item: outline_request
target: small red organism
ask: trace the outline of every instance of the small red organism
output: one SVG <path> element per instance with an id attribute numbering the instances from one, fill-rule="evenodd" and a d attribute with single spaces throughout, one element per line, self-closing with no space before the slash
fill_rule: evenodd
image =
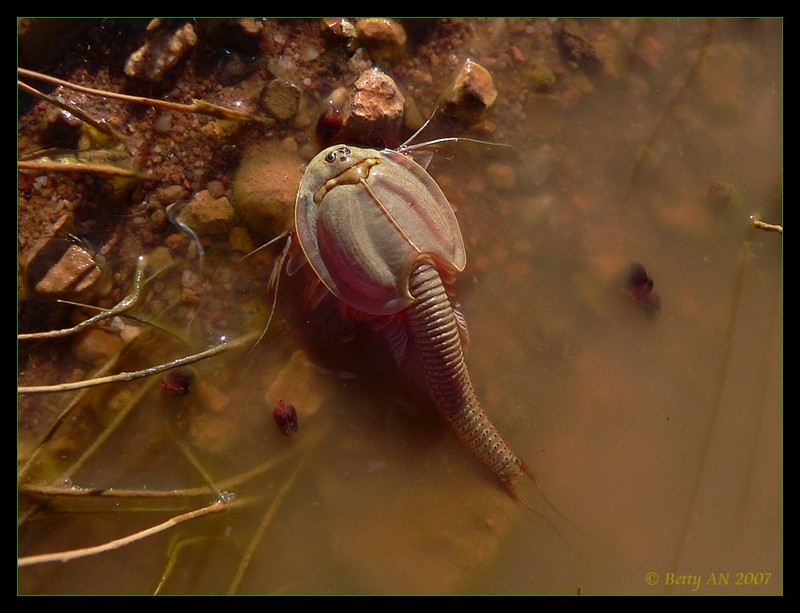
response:
<path id="1" fill-rule="evenodd" d="M 273 414 L 276 423 L 283 434 L 288 436 L 298 432 L 298 417 L 297 412 L 294 406 L 282 400 L 277 401 L 278 406 L 274 409 Z"/>
<path id="2" fill-rule="evenodd" d="M 161 383 L 161 386 L 165 393 L 180 396 L 186 396 L 197 379 L 197 374 L 193 369 L 185 368 L 179 368 L 166 373 Z"/>
<path id="3" fill-rule="evenodd" d="M 321 114 L 317 122 L 315 129 L 318 141 L 322 144 L 327 144 L 337 136 L 342 129 L 343 125 L 343 119 L 341 111 L 332 104 Z"/>
<path id="4" fill-rule="evenodd" d="M 648 315 L 653 316 L 657 314 L 660 308 L 660 300 L 657 294 L 653 290 L 654 282 L 643 265 L 639 262 L 635 262 L 630 265 L 628 270 L 625 282 L 625 290 L 634 302 L 642 308 Z"/>

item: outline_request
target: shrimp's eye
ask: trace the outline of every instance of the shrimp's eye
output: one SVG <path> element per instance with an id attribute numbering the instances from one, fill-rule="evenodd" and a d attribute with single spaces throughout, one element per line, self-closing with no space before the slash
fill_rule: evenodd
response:
<path id="1" fill-rule="evenodd" d="M 345 161 L 351 152 L 347 147 L 340 147 L 335 150 L 330 151 L 325 157 L 324 160 L 327 163 L 332 163 L 337 160 L 337 158 L 341 161 Z"/>

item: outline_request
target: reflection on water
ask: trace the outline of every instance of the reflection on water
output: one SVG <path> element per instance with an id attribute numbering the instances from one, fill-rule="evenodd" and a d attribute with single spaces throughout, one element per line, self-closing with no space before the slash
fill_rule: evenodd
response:
<path id="1" fill-rule="evenodd" d="M 781 222 L 781 22 L 776 20 L 591 22 L 586 28 L 605 62 L 592 72 L 559 62 L 553 92 L 522 91 L 518 98 L 503 98 L 504 88 L 547 54 L 536 45 L 546 21 L 525 27 L 500 21 L 464 29 L 473 59 L 491 67 L 500 95 L 489 119 L 496 126 L 489 138 L 515 146 L 516 153 L 462 143 L 442 149 L 428 168 L 456 207 L 468 249 L 468 265 L 457 287 L 470 329 L 469 368 L 484 406 L 518 455 L 534 468 L 548 498 L 570 518 L 568 523 L 546 504 L 532 482 L 521 484 L 520 495 L 548 519 L 538 517 L 513 500 L 458 442 L 424 398 L 394 373 L 381 348 L 343 340 L 352 330 L 310 339 L 290 325 L 292 297 L 282 296 L 282 315 L 259 345 L 195 365 L 198 385 L 185 396 L 164 393 L 156 380 L 93 391 L 80 400 L 68 434 L 56 436 L 29 482 L 96 488 L 170 491 L 197 488 L 204 494 L 160 499 L 35 497 L 36 511 L 20 530 L 21 556 L 104 543 L 213 502 L 220 489 L 233 491 L 240 505 L 102 555 L 19 570 L 22 592 L 154 592 L 227 592 L 234 581 L 239 592 L 340 593 L 548 593 L 741 594 L 782 592 L 782 237 L 753 228 L 751 217 Z M 163 331 L 151 330 L 135 341 L 143 347 L 120 366 L 128 371 L 151 363 L 157 346 L 166 360 L 198 349 Z M 258 300 L 261 269 L 236 281 L 243 308 L 230 329 L 259 329 L 264 319 Z M 661 308 L 649 311 L 626 290 L 626 276 L 633 262 L 645 265 Z M 298 435 L 286 438 L 275 426 L 271 412 L 280 398 L 297 406 Z M 69 468 L 120 411 L 130 411 L 82 467 Z M 70 400 L 50 397 L 38 401 L 64 407 Z"/>

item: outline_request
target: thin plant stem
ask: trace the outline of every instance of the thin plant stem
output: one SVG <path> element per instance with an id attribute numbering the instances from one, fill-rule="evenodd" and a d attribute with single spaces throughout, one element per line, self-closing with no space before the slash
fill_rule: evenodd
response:
<path id="1" fill-rule="evenodd" d="M 160 490 L 121 489 L 113 488 L 102 489 L 58 486 L 34 484 L 25 484 L 20 486 L 20 492 L 30 495 L 48 497 L 80 497 L 121 499 L 128 498 L 146 499 L 169 498 L 179 498 L 204 496 L 230 490 L 259 476 L 271 470 L 285 461 L 290 456 L 286 454 L 273 458 L 250 470 L 220 482 L 215 488 L 208 486 L 178 489 Z"/>
<path id="2" fill-rule="evenodd" d="M 306 440 L 308 448 L 300 458 L 292 473 L 283 484 L 280 490 L 267 510 L 248 547 L 244 554 L 233 580 L 228 590 L 228 594 L 235 594 L 238 590 L 256 549 L 286 495 L 287 495 L 309 455 L 326 433 L 327 429 L 317 430 L 314 435 Z"/>
<path id="3" fill-rule="evenodd" d="M 174 441 L 186 459 L 201 476 L 212 492 L 218 497 L 222 497 L 224 494 L 216 484 L 214 480 L 189 447 L 184 441 L 173 437 Z"/>
<path id="4" fill-rule="evenodd" d="M 634 181 L 638 178 L 648 155 L 652 150 L 653 145 L 657 140 L 673 117 L 675 111 L 684 96 L 698 76 L 706 56 L 710 42 L 716 26 L 714 20 L 708 19 L 701 32 L 701 45 L 692 65 L 683 83 L 670 100 L 666 109 L 662 114 L 658 124 L 641 150 L 634 165 L 633 176 Z"/>
<path id="5" fill-rule="evenodd" d="M 153 180 L 158 180 L 158 177 L 146 175 L 138 171 L 110 165 L 84 162 L 67 162 L 32 160 L 18 161 L 18 168 L 21 170 L 35 171 L 41 173 L 53 172 L 74 173 L 84 172 L 96 175 L 101 175 L 113 177 L 130 178 Z"/>
<path id="6" fill-rule="evenodd" d="M 210 505 L 171 518 L 163 523 L 112 541 L 96 546 L 59 552 L 29 556 L 18 559 L 18 567 L 25 567 L 39 564 L 57 562 L 67 562 L 77 559 L 112 551 L 144 539 L 174 527 L 182 523 L 226 510 L 243 501 L 235 501 L 218 500 Z"/>
<path id="7" fill-rule="evenodd" d="M 86 450 L 81 455 L 56 481 L 59 482 L 64 482 L 71 478 L 83 465 L 109 438 L 137 405 L 141 399 L 150 389 L 155 384 L 155 380 L 149 380 L 143 384 L 126 404 L 114 417 L 107 427 L 103 430 Z"/>
<path id="8" fill-rule="evenodd" d="M 24 68 L 17 68 L 20 75 L 54 84 L 79 92 L 94 96 L 98 96 L 175 111 L 206 115 L 221 119 L 245 121 L 252 122 L 267 123 L 266 119 L 248 113 L 227 108 L 203 101 L 195 100 L 190 104 L 180 103 L 95 89 L 79 85 Z"/>
<path id="9" fill-rule="evenodd" d="M 154 595 L 160 594 L 171 575 L 177 563 L 179 555 L 186 547 L 206 541 L 221 540 L 220 536 L 196 536 L 181 540 L 175 546 L 171 548 L 167 565 L 155 590 Z"/>
<path id="10" fill-rule="evenodd" d="M 23 482 L 27 476 L 29 471 L 45 448 L 46 443 L 53 437 L 60 427 L 80 403 L 89 391 L 89 387 L 80 390 L 54 421 L 38 442 L 30 456 L 23 466 L 20 469 L 18 475 L 18 482 Z M 101 376 L 105 373 L 110 371 L 118 360 L 116 358 L 108 361 L 105 365 L 101 367 L 97 374 Z"/>
<path id="11" fill-rule="evenodd" d="M 124 137 L 113 129 L 110 125 L 105 122 L 96 120 L 83 111 L 75 105 L 64 101 L 55 96 L 48 95 L 33 87 L 23 82 L 18 80 L 18 87 L 24 91 L 36 97 L 68 112 L 75 117 L 102 133 L 112 137 L 121 142 L 124 142 Z"/>
<path id="12" fill-rule="evenodd" d="M 691 536 L 690 526 L 695 515 L 697 502 L 699 498 L 713 433 L 722 407 L 723 392 L 729 373 L 735 328 L 740 314 L 744 282 L 751 250 L 751 243 L 746 240 L 740 254 L 736 273 L 732 304 L 726 329 L 724 348 L 722 358 L 719 375 L 717 379 L 714 397 L 700 455 L 700 466 L 694 477 L 690 498 L 683 520 L 680 532 L 681 538 L 670 568 L 678 568 L 685 548 L 688 544 Z"/>
<path id="13" fill-rule="evenodd" d="M 33 333 L 19 334 L 17 340 L 48 339 L 62 337 L 76 333 L 104 319 L 121 314 L 135 306 L 140 300 L 144 276 L 147 265 L 147 256 L 139 256 L 138 259 L 131 291 L 116 305 L 110 309 L 104 309 L 96 315 L 75 325 L 70 328 Z"/>
<path id="14" fill-rule="evenodd" d="M 774 224 L 767 223 L 758 219 L 753 219 L 752 224 L 757 228 L 766 231 L 770 232 L 774 232 L 782 234 L 782 226 Z"/>
<path id="15" fill-rule="evenodd" d="M 139 378 L 149 377 L 175 368 L 200 361 L 236 347 L 249 341 L 250 336 L 231 342 L 224 340 L 208 349 L 152 367 L 135 371 L 125 372 L 68 383 L 39 386 L 24 386 L 18 387 L 18 393 L 48 393 L 68 391 L 117 382 L 129 382 Z"/>
<path id="16" fill-rule="evenodd" d="M 308 451 L 301 457 L 292 473 L 289 477 L 283 484 L 280 490 L 270 505 L 248 546 L 243 556 L 233 580 L 228 590 L 228 594 L 235 594 L 238 590 L 242 580 L 249 566 L 254 553 L 266 530 L 271 523 L 281 504 L 293 485 L 312 448 L 311 446 Z"/>

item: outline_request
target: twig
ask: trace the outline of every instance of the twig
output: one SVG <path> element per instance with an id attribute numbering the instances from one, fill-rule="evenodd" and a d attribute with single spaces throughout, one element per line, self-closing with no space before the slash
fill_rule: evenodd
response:
<path id="1" fill-rule="evenodd" d="M 734 342 L 728 340 L 723 346 L 719 375 L 716 382 L 713 399 L 703 436 L 699 468 L 694 476 L 688 505 L 684 515 L 678 543 L 672 563 L 671 568 L 679 568 L 685 551 L 692 539 L 691 525 L 696 516 L 704 475 L 710 464 L 709 453 L 720 415 L 725 407 L 725 398 L 724 389 L 730 375 Z M 734 332 L 742 310 L 742 295 L 751 253 L 751 243 L 745 242 L 740 253 L 736 272 L 732 303 L 727 324 L 725 339 L 737 338 Z"/>
<path id="2" fill-rule="evenodd" d="M 103 121 L 96 120 L 83 111 L 75 105 L 64 101 L 55 96 L 51 96 L 42 92 L 23 82 L 18 80 L 18 87 L 26 92 L 68 112 L 78 119 L 91 126 L 102 133 L 112 137 L 120 142 L 124 142 L 124 137 L 113 129 L 111 126 Z"/>
<path id="3" fill-rule="evenodd" d="M 127 401 L 123 409 L 118 411 L 107 426 L 92 442 L 82 453 L 73 464 L 62 473 L 56 482 L 64 482 L 72 477 L 83 465 L 108 439 L 116 430 L 117 428 L 127 417 L 151 388 L 155 383 L 154 379 L 145 382 L 137 389 L 135 394 Z"/>
<path id="4" fill-rule="evenodd" d="M 19 471 L 18 478 L 18 482 L 23 482 L 39 456 L 45 450 L 45 444 L 53 437 L 60 427 L 72 413 L 76 407 L 80 404 L 85 396 L 89 392 L 89 388 L 84 388 L 75 395 L 64 410 L 59 415 L 37 443 L 31 455 Z M 105 365 L 104 364 L 96 374 L 102 374 L 111 370 L 117 362 L 117 358 L 109 360 Z"/>
<path id="5" fill-rule="evenodd" d="M 215 496 L 222 498 L 225 494 L 216 484 L 212 477 L 189 447 L 186 442 L 177 438 L 173 435 L 173 439 L 179 449 L 187 460 L 201 476 Z"/>
<path id="6" fill-rule="evenodd" d="M 215 495 L 222 491 L 228 491 L 272 469 L 289 457 L 288 455 L 282 455 L 266 462 L 246 472 L 221 482 L 215 487 L 210 486 L 164 490 L 138 490 L 110 488 L 105 489 L 83 488 L 76 486 L 69 487 L 34 484 L 24 484 L 19 487 L 20 492 L 32 495 L 52 497 L 128 498 L 148 499 L 165 498 L 178 498 Z"/>
<path id="7" fill-rule="evenodd" d="M 195 536 L 183 540 L 179 542 L 171 549 L 167 565 L 155 590 L 154 595 L 159 595 L 170 577 L 177 563 L 179 555 L 186 547 L 206 541 L 222 540 L 220 536 Z"/>
<path id="8" fill-rule="evenodd" d="M 269 526 L 283 500 L 293 485 L 296 478 L 305 462 L 306 459 L 313 446 L 310 446 L 308 451 L 301 457 L 289 478 L 285 481 L 280 490 L 270 505 L 246 550 L 239 565 L 235 576 L 228 590 L 228 594 L 234 594 L 237 592 L 255 551 L 262 538 L 264 533 Z"/>
<path id="9" fill-rule="evenodd" d="M 77 173 L 82 172 L 113 177 L 131 178 L 153 180 L 157 180 L 156 177 L 147 175 L 135 170 L 103 164 L 79 162 L 64 162 L 50 161 L 31 160 L 27 161 L 18 161 L 18 168 L 22 170 L 38 171 L 42 174 L 49 172 Z"/>
<path id="10" fill-rule="evenodd" d="M 224 340 L 220 343 L 204 351 L 152 367 L 136 371 L 123 372 L 112 375 L 67 383 L 39 386 L 26 386 L 18 387 L 18 393 L 45 393 L 60 392 L 117 382 L 129 382 L 136 379 L 152 376 L 175 368 L 200 361 L 240 345 L 249 340 L 249 336 L 234 342 L 228 342 Z"/>
<path id="11" fill-rule="evenodd" d="M 662 114 L 659 122 L 647 141 L 640 151 L 634 164 L 633 175 L 634 181 L 638 178 L 644 164 L 655 143 L 673 117 L 674 113 L 684 96 L 700 73 L 716 24 L 713 20 L 708 19 L 701 32 L 701 45 L 683 83 L 670 100 L 666 109 Z"/>
<path id="12" fill-rule="evenodd" d="M 752 224 L 757 228 L 765 231 L 772 232 L 776 232 L 782 234 L 782 225 L 769 224 L 758 219 L 753 219 Z"/>
<path id="13" fill-rule="evenodd" d="M 81 322 L 70 328 L 33 333 L 19 334 L 17 339 L 24 340 L 54 338 L 73 334 L 103 319 L 117 315 L 131 308 L 137 304 L 141 295 L 142 283 L 147 265 L 147 260 L 146 256 L 139 256 L 133 282 L 131 291 L 115 306 L 110 309 L 103 309 L 101 313 Z"/>
<path id="14" fill-rule="evenodd" d="M 220 512 L 234 505 L 236 501 L 218 500 L 211 505 L 173 517 L 162 523 L 152 527 L 118 539 L 96 546 L 53 553 L 29 556 L 18 559 L 18 566 L 22 567 L 51 562 L 65 562 L 118 549 L 166 530 L 188 521 L 207 515 Z"/>
<path id="15" fill-rule="evenodd" d="M 17 68 L 20 75 L 59 85 L 85 94 L 109 98 L 171 110 L 211 116 L 220 119 L 247 121 L 263 123 L 268 123 L 267 119 L 244 112 L 231 109 L 203 101 L 193 100 L 192 104 L 187 104 L 100 90 L 82 86 L 24 68 Z"/>

